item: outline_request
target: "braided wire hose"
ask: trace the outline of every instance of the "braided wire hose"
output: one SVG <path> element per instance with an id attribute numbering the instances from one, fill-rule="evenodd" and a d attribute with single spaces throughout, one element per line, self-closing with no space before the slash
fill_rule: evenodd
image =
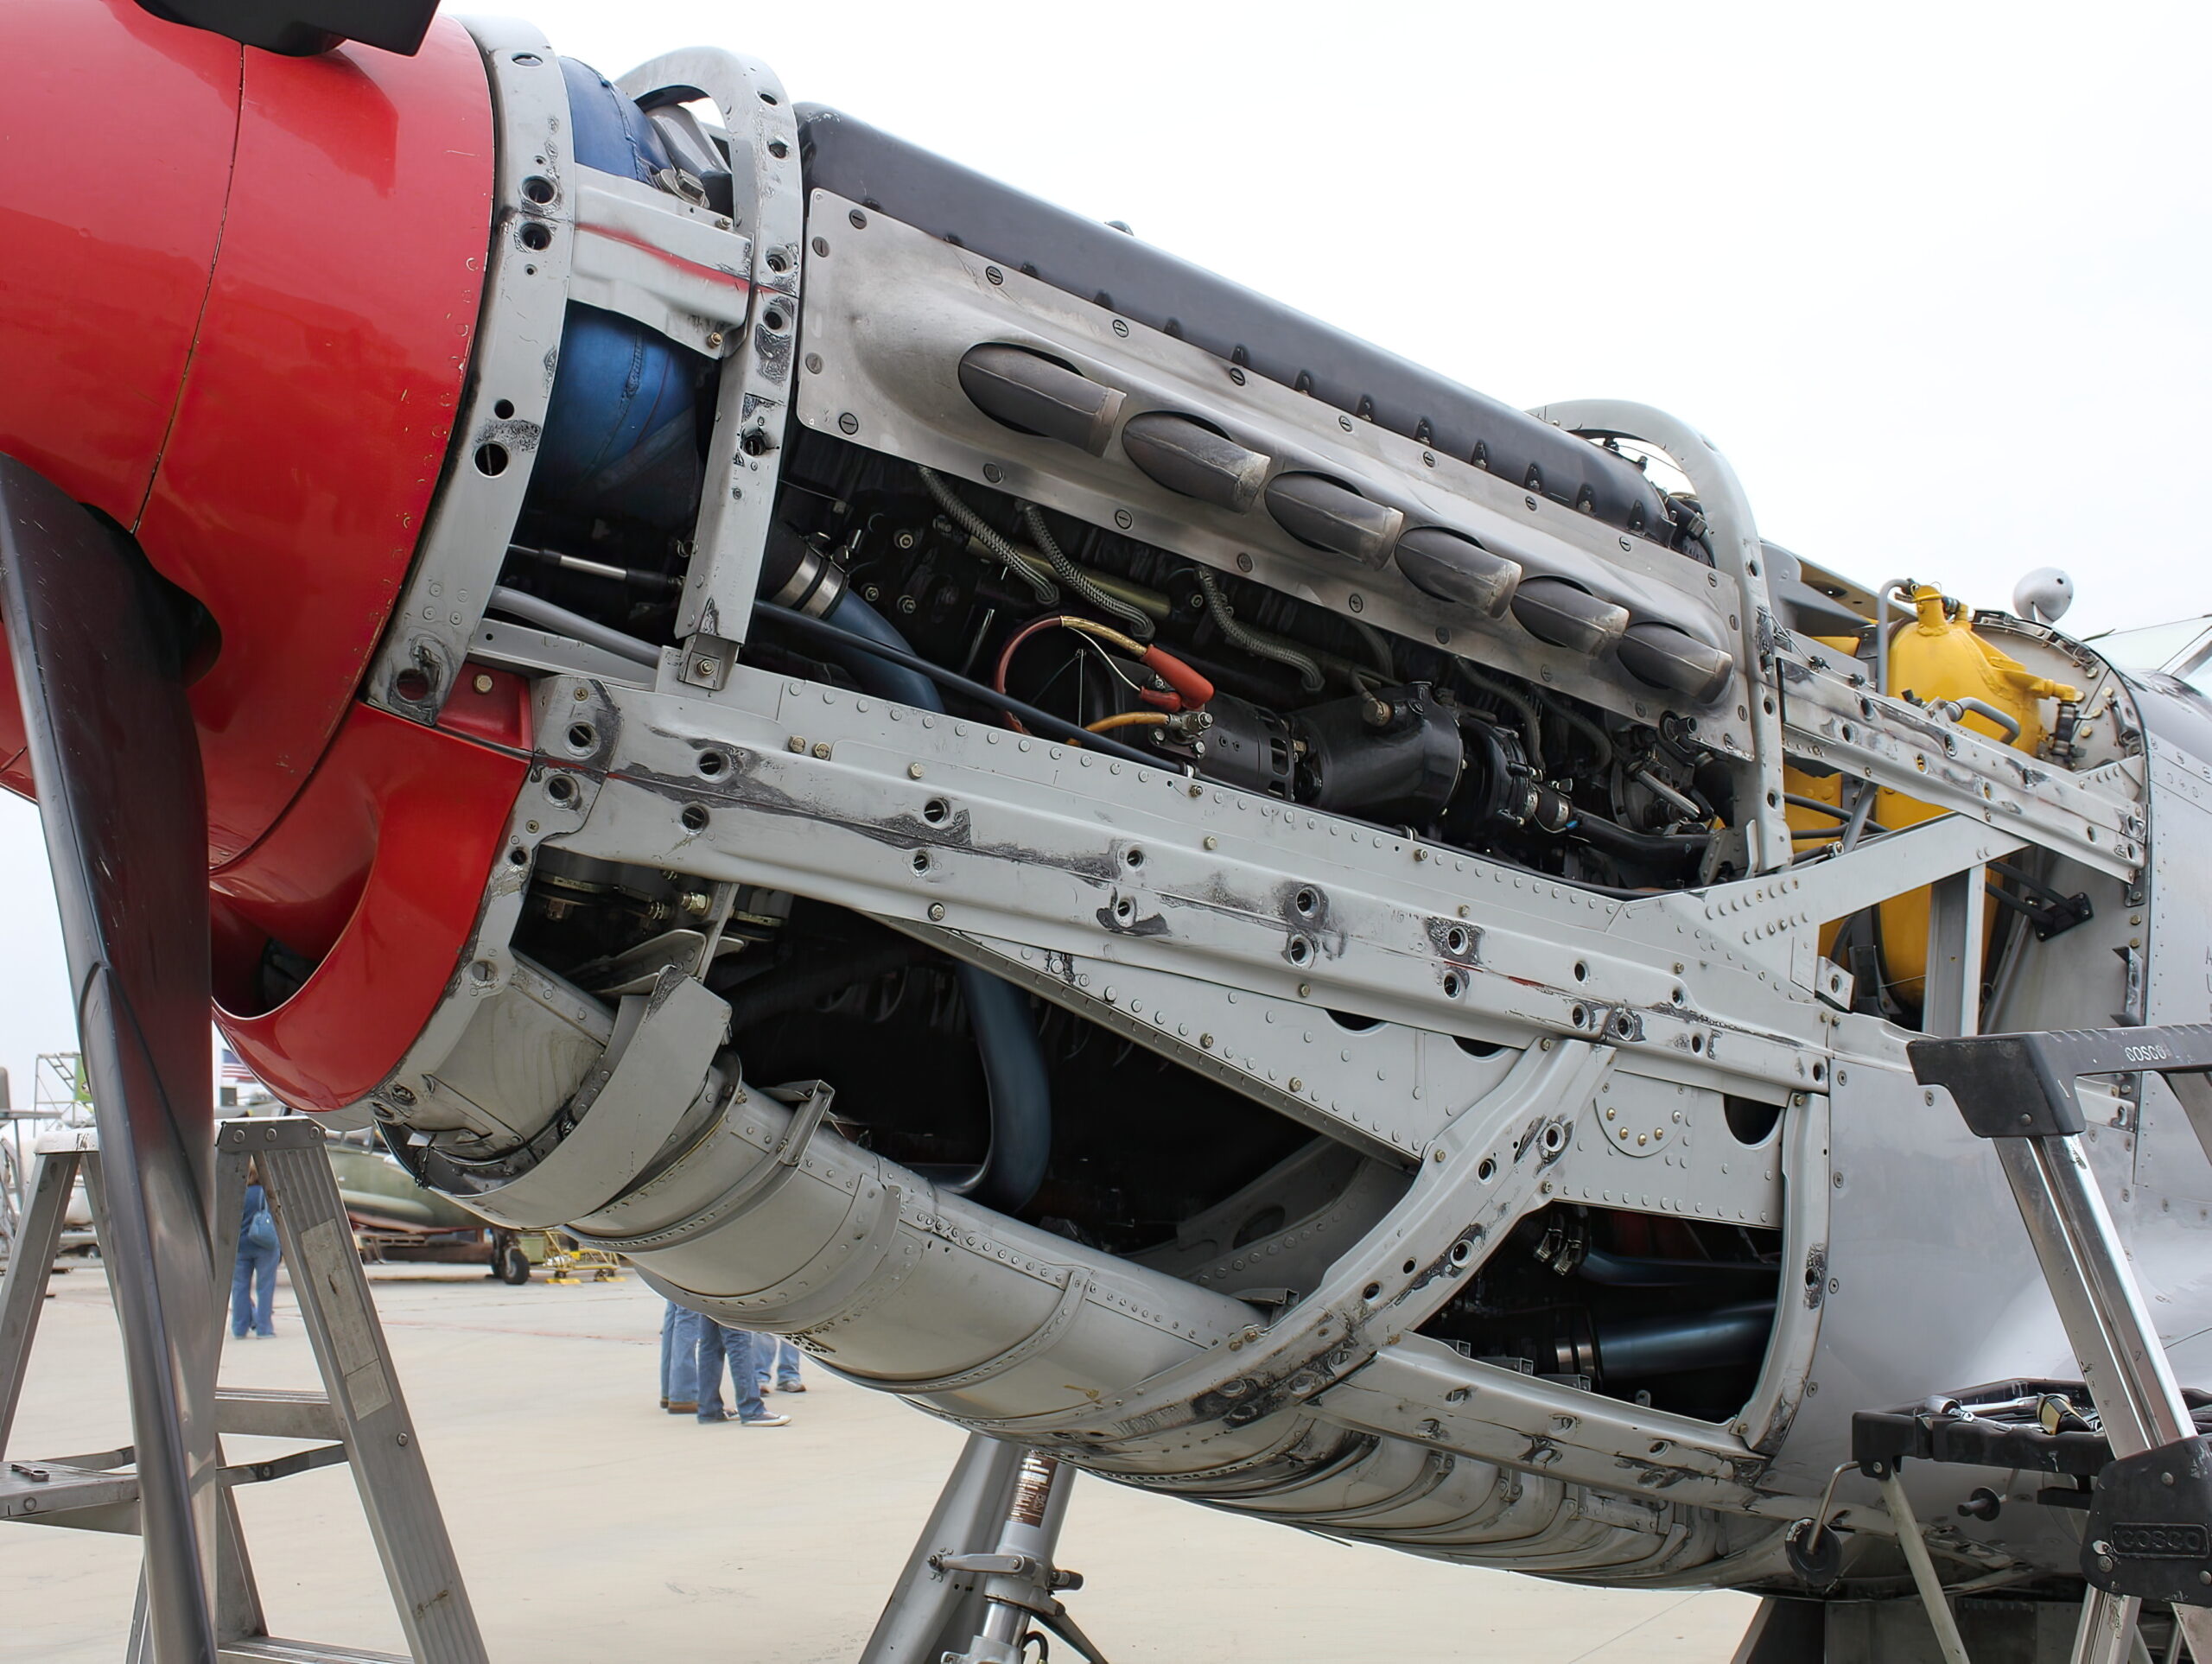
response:
<path id="1" fill-rule="evenodd" d="M 1033 570 L 1017 556 L 1012 544 L 970 508 L 933 469 L 918 466 L 916 469 L 924 485 L 940 509 L 978 541 L 984 544 L 1011 574 L 1033 587 L 1042 605 L 1058 604 L 1061 594 L 1057 585 L 1043 575 Z"/>
<path id="2" fill-rule="evenodd" d="M 1225 640 L 1255 655 L 1282 664 L 1299 672 L 1302 688 L 1308 693 L 1321 691 L 1325 681 L 1319 662 L 1296 648 L 1255 632 L 1237 623 L 1213 573 L 1203 566 L 1193 568 L 1209 610 Z"/>
<path id="3" fill-rule="evenodd" d="M 1034 504 L 1021 504 L 1020 515 L 1036 545 L 1068 589 L 1103 612 L 1122 621 L 1139 641 L 1148 641 L 1154 633 L 1154 623 L 1141 608 L 1106 594 L 1062 550 L 1050 531 L 1040 510 Z"/>

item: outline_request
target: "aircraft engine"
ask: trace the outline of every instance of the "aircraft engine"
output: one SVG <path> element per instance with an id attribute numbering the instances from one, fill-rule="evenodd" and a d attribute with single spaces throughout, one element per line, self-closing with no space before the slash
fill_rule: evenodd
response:
<path id="1" fill-rule="evenodd" d="M 1959 998 L 2015 1027 L 2107 1020 L 2148 878 L 2139 695 L 2044 625 L 1977 615 L 2040 699 L 2036 759 L 1870 668 L 1889 601 L 1765 542 L 1719 453 L 1661 412 L 1602 401 L 1524 412 L 785 92 L 764 65 L 722 51 L 675 52 L 613 82 L 518 23 L 433 21 L 412 55 L 353 45 L 290 58 L 100 0 L 0 18 L 0 105 L 85 147 L 65 170 L 8 169 L 0 202 L 14 283 L 0 316 L 0 446 L 19 570 L 50 543 L 117 565 L 188 715 L 204 783 L 213 998 L 229 1044 L 288 1103 L 380 1134 L 419 1178 L 505 1226 L 563 1225 L 727 1322 L 793 1335 L 825 1368 L 1118 1480 L 1350 1539 L 1579 1579 L 1795 1587 L 1782 1542 L 1840 1458 L 1847 1412 L 2012 1372 L 1974 1292 L 1915 1269 L 2018 1231 L 1999 1178 L 1905 1071 L 1899 1032 L 1959 1023 Z M 1879 911 L 1972 873 L 1972 992 L 1885 975 Z M 2025 1509 L 1959 1525 L 1948 1575 L 2073 1562 L 2071 1541 Z M 1844 1576 L 1895 1593 L 1894 1546 L 1853 1535 Z M 7 782 L 29 791 L 37 726 L 0 735 Z M 167 997 L 196 1011 L 189 918 Z M 1922 824 L 1871 822 L 1876 792 L 1927 806 Z M 1891 1369 L 1898 1299 L 1925 1346 Z M 1887 1252 L 1898 1218 L 1927 1234 L 1918 1262 Z M 130 123 L 85 121 L 88 79 Z"/>

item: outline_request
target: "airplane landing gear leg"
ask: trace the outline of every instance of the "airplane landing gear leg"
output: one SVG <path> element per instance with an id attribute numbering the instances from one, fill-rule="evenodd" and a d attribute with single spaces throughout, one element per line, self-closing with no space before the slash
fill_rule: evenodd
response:
<path id="1" fill-rule="evenodd" d="M 861 1664 L 1023 1664 L 1027 1640 L 1039 1630 L 1049 1631 L 1094 1664 L 1104 1664 L 1096 1648 L 1067 1615 L 1056 1593 L 1081 1586 L 1081 1575 L 1058 1568 L 1052 1560 L 1075 1474 L 1051 1456 L 977 1435 L 971 1435 L 861 1656 Z"/>

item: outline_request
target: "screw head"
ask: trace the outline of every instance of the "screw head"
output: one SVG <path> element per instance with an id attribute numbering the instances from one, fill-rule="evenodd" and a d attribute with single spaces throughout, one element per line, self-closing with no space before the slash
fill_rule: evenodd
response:
<path id="1" fill-rule="evenodd" d="M 995 265 L 986 267 L 985 275 L 988 282 L 994 286 L 1002 285 L 1004 281 L 1004 274 L 1001 268 Z"/>
<path id="2" fill-rule="evenodd" d="M 856 434 L 859 425 L 858 416 L 850 412 L 843 412 L 837 417 L 837 424 L 841 431 L 849 435 Z"/>
<path id="3" fill-rule="evenodd" d="M 479 673 L 473 678 L 472 687 L 478 695 L 487 695 L 492 692 L 494 685 L 493 677 L 487 673 Z"/>
<path id="4" fill-rule="evenodd" d="M 934 922 L 941 922 L 946 916 L 946 908 L 943 903 L 932 903 L 928 909 L 928 916 Z"/>
<path id="5" fill-rule="evenodd" d="M 923 778 L 925 774 L 925 767 L 920 762 L 912 762 L 908 765 L 906 772 L 909 778 L 917 780 Z"/>

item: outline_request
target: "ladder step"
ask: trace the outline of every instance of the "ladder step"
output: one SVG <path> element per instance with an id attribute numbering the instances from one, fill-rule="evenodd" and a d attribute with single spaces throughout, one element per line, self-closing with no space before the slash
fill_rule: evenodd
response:
<path id="1" fill-rule="evenodd" d="M 135 1509 L 139 1496 L 139 1482 L 135 1471 L 114 1472 L 48 1462 L 15 1460 L 0 1466 L 0 1520 L 77 1524 L 67 1516 L 84 1509 L 122 1506 Z"/>
<path id="2" fill-rule="evenodd" d="M 406 1654 L 294 1641 L 264 1636 L 220 1643 L 218 1653 L 219 1664 L 412 1664 Z"/>
<path id="3" fill-rule="evenodd" d="M 326 1394 L 316 1391 L 222 1388 L 216 1393 L 217 1427 L 223 1434 L 336 1440 L 344 1437 L 340 1420 Z"/>

